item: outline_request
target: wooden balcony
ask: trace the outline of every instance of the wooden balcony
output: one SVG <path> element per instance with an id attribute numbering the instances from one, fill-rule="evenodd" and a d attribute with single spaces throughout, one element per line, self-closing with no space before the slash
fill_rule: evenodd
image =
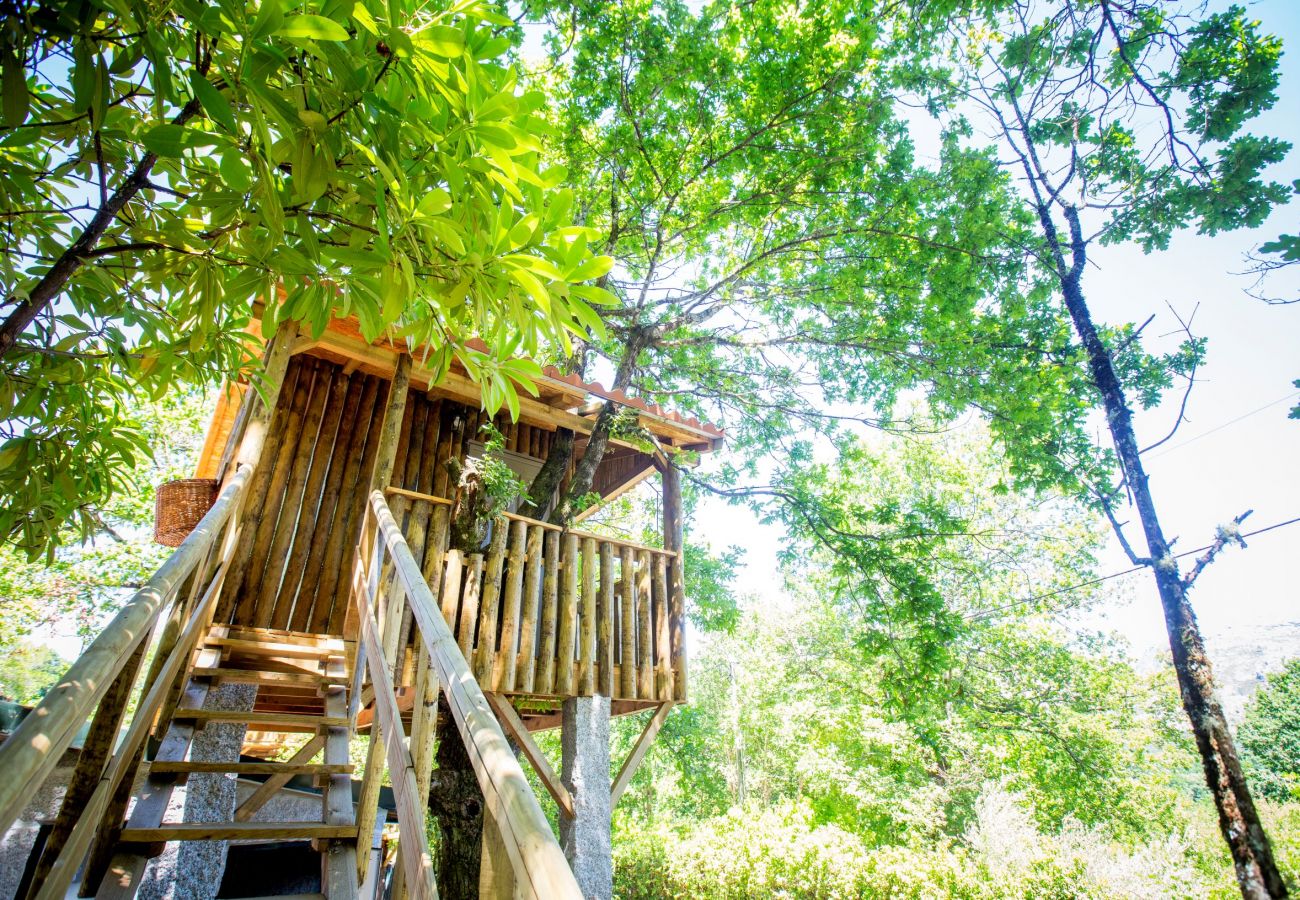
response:
<path id="1" fill-rule="evenodd" d="M 438 599 L 444 617 L 484 692 L 510 695 L 531 729 L 550 727 L 559 703 L 570 697 L 600 694 L 610 697 L 616 715 L 686 698 L 686 655 L 681 560 L 675 552 L 561 527 L 510 513 L 495 519 L 484 552 L 468 554 L 446 548 L 450 500 L 390 487 L 388 500 L 409 544 L 422 545 L 423 573 Z"/>

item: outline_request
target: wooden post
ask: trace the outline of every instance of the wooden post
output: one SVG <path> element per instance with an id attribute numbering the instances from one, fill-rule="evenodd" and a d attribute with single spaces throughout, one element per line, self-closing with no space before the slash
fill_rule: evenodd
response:
<path id="1" fill-rule="evenodd" d="M 651 599 L 651 569 L 650 552 L 641 549 L 638 553 L 637 590 L 637 648 L 638 698 L 653 698 Z"/>
<path id="2" fill-rule="evenodd" d="M 504 596 L 502 606 L 501 646 L 497 658 L 493 682 L 497 691 L 514 690 L 518 658 L 517 654 L 524 568 L 528 525 L 523 521 L 516 519 L 510 522 L 509 552 L 506 565 Z"/>
<path id="3" fill-rule="evenodd" d="M 671 700 L 671 677 L 669 643 L 669 627 L 667 585 L 667 558 L 662 554 L 653 554 L 653 591 L 655 698 L 661 700 Z"/>
<path id="4" fill-rule="evenodd" d="M 548 530 L 544 536 L 543 591 L 535 688 L 538 693 L 549 694 L 554 693 L 557 622 L 558 617 L 559 533 Z"/>
<path id="5" fill-rule="evenodd" d="M 532 693 L 535 684 L 537 623 L 541 594 L 543 538 L 544 529 L 539 525 L 529 526 L 524 564 L 525 570 L 518 659 L 516 679 L 511 688 Z"/>
<path id="6" fill-rule="evenodd" d="M 392 380 L 380 435 L 378 449 L 370 479 L 371 490 L 384 490 L 391 480 L 404 418 L 412 365 L 410 354 L 400 353 L 397 358 L 396 366 Z"/>
<path id="7" fill-rule="evenodd" d="M 622 588 L 621 605 L 620 678 L 620 691 L 622 699 L 636 699 L 636 584 L 634 554 L 632 548 L 624 546 L 621 550 L 621 584 Z"/>
<path id="8" fill-rule="evenodd" d="M 668 591 L 669 603 L 670 661 L 673 674 L 673 699 L 678 702 L 686 701 L 688 668 L 687 664 L 684 571 L 684 538 L 680 475 L 670 461 L 662 473 L 662 492 L 664 500 L 664 546 L 676 554 L 670 562 Z"/>
<path id="9" fill-rule="evenodd" d="M 560 565 L 561 587 L 555 669 L 554 692 L 565 697 L 574 695 L 574 679 L 577 612 L 578 567 L 579 561 L 577 535 L 567 532 L 562 535 L 563 545 L 562 561 Z"/>
<path id="10" fill-rule="evenodd" d="M 485 564 L 485 572 L 480 604 L 478 639 L 473 665 L 476 677 L 485 690 L 493 688 L 492 677 L 495 661 L 497 636 L 505 555 L 509 533 L 508 522 L 504 517 L 498 517 L 491 524 L 492 532 Z"/>
<path id="11" fill-rule="evenodd" d="M 411 360 L 409 354 L 399 354 L 389 392 L 370 480 L 372 490 L 384 490 L 392 476 L 409 387 Z M 357 802 L 358 835 L 364 836 L 370 833 L 376 819 L 380 782 L 379 775 L 385 755 L 382 728 L 377 709 L 372 725 L 361 792 Z M 402 618 L 401 609 L 405 596 L 401 590 L 394 590 L 384 623 L 383 638 L 384 667 L 391 672 L 396 660 L 396 644 Z M 365 877 L 370 849 L 369 842 L 362 837 L 358 842 L 356 858 L 358 882 Z M 383 543 L 379 541 L 380 552 L 369 561 L 371 576 L 379 570 L 384 556 Z M 346 620 L 355 620 L 358 611 L 349 603 Z M 358 632 L 357 627 L 344 630 Z M 358 669 L 363 664 L 358 658 Z"/>
<path id="12" fill-rule="evenodd" d="M 261 390 L 252 387 L 252 395 L 258 398 L 247 421 L 235 460 L 235 471 L 241 465 L 256 465 L 261 456 L 262 450 L 267 438 L 271 417 L 277 403 L 294 344 L 298 335 L 298 324 L 293 321 L 283 321 L 268 344 L 263 364 Z M 223 482 L 228 480 L 232 473 L 222 473 Z"/>
<path id="13" fill-rule="evenodd" d="M 271 428 L 272 421 L 281 405 L 280 399 L 290 361 L 292 348 L 298 334 L 297 322 L 286 321 L 281 323 L 268 345 L 263 361 L 261 391 L 255 385 L 245 392 L 244 404 L 250 405 L 233 464 L 228 470 L 217 474 L 225 485 L 242 464 L 256 467 L 253 482 L 249 489 L 249 501 L 259 495 L 259 484 L 264 489 L 270 476 L 269 465 L 258 465 Z M 215 616 L 216 621 L 225 622 L 232 611 L 236 592 L 244 574 L 232 565 L 223 598 Z M 261 516 L 261 503 L 249 502 L 243 506 L 242 518 L 246 523 Z M 244 543 L 251 546 L 252 534 L 245 533 Z"/>
<path id="14" fill-rule="evenodd" d="M 592 537 L 584 537 L 582 544 L 581 600 L 579 615 L 578 683 L 577 690 L 580 695 L 588 696 L 594 692 L 596 680 L 595 665 L 596 660 L 597 602 L 596 590 L 598 581 L 596 547 L 596 540 Z"/>
<path id="15" fill-rule="evenodd" d="M 599 548 L 600 581 L 597 602 L 597 636 L 596 659 L 597 675 L 596 692 L 612 698 L 614 681 L 613 674 L 614 645 L 613 626 L 615 596 L 614 595 L 614 568 L 612 546 L 607 542 L 601 542 Z"/>

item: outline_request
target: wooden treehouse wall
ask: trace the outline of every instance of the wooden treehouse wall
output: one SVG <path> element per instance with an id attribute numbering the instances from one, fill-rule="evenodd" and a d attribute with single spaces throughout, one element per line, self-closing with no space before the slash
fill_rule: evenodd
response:
<path id="1" fill-rule="evenodd" d="M 301 355 L 291 361 L 258 468 L 245 505 L 247 515 L 217 621 L 231 624 L 322 633 L 341 633 L 350 588 L 356 540 L 365 503 L 389 386 L 388 380 L 357 372 L 346 374 L 339 364 Z M 408 398 L 391 485 L 440 497 L 449 497 L 447 460 L 464 456 L 467 441 L 476 436 L 487 415 L 455 401 L 412 390 Z M 544 457 L 551 447 L 553 431 L 500 422 L 508 450 L 535 457 Z"/>

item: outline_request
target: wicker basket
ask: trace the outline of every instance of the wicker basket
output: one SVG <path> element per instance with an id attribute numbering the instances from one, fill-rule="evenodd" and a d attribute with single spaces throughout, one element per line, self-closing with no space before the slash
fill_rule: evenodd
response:
<path id="1" fill-rule="evenodd" d="M 192 531 L 214 503 L 218 492 L 219 482 L 215 479 L 179 479 L 160 484 L 156 491 L 154 540 L 158 543 L 172 547 L 179 546 Z"/>

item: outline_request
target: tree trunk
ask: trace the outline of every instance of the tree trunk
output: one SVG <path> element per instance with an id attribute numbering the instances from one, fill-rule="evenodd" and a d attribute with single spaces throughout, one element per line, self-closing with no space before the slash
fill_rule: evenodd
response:
<path id="1" fill-rule="evenodd" d="M 556 505 L 548 519 L 555 524 L 568 525 L 579 510 L 574 508 L 575 501 L 590 491 L 596 471 L 603 459 L 619 408 L 615 402 L 606 400 L 592 428 L 587 445 L 570 481 L 567 493 Z M 637 358 L 648 340 L 647 334 L 636 329 L 627 342 L 612 384 L 612 391 L 621 391 L 627 388 L 635 371 Z"/>
<path id="2" fill-rule="evenodd" d="M 534 478 L 529 490 L 528 500 L 521 511 L 524 515 L 547 521 L 557 506 L 557 492 L 574 453 L 575 441 L 575 433 L 571 429 L 559 428 L 543 466 Z"/>
<path id="3" fill-rule="evenodd" d="M 1058 270 L 1066 306 L 1086 352 L 1092 379 L 1101 396 L 1112 438 L 1145 535 L 1150 565 L 1159 591 L 1181 696 L 1218 812 L 1221 831 L 1230 849 L 1242 895 L 1249 900 L 1286 897 L 1287 891 L 1249 789 L 1221 704 L 1216 696 L 1211 664 L 1188 595 L 1188 589 L 1162 530 L 1139 451 L 1129 407 L 1110 354 L 1096 329 L 1080 285 L 1086 250 L 1075 210 L 1067 210 L 1066 216 L 1071 228 L 1071 266 L 1066 269 L 1058 253 Z M 1039 211 L 1052 246 L 1061 246 L 1048 213 Z"/>
<path id="4" fill-rule="evenodd" d="M 443 900 L 476 900 L 479 896 L 480 862 L 483 828 L 483 798 L 475 774 L 458 730 L 444 699 L 439 700 L 436 764 L 428 806 L 439 827 L 440 839 L 438 850 L 437 883 L 439 897 Z"/>

